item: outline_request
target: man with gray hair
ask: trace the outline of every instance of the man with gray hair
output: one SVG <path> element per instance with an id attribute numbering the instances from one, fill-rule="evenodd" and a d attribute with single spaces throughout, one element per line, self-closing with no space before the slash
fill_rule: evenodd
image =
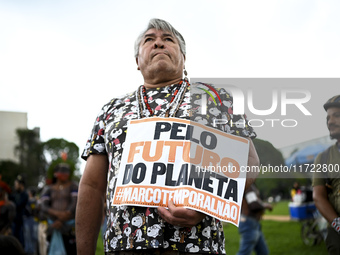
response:
<path id="1" fill-rule="evenodd" d="M 136 91 L 119 98 L 115 98 L 103 106 L 96 120 L 82 156 L 87 162 L 79 187 L 76 221 L 77 247 L 78 254 L 95 254 L 96 243 L 102 219 L 102 209 L 106 198 L 107 210 L 107 229 L 105 234 L 104 249 L 106 254 L 209 254 L 225 254 L 225 242 L 222 224 L 219 220 L 198 211 L 176 206 L 172 201 L 168 201 L 168 208 L 161 207 L 121 206 L 113 205 L 116 178 L 119 172 L 129 120 L 146 118 L 155 116 L 164 118 L 173 117 L 187 119 L 191 119 L 198 114 L 188 110 L 188 106 L 192 107 L 189 82 L 186 77 L 185 65 L 186 54 L 184 37 L 166 21 L 158 19 L 152 19 L 138 38 L 135 45 L 135 54 L 137 66 L 143 76 L 144 82 Z M 258 165 L 258 158 L 251 139 L 256 136 L 251 127 L 245 125 L 244 127 L 228 126 L 223 131 L 246 137 L 249 141 L 248 165 Z M 232 115 L 232 105 L 225 109 L 226 114 L 235 122 L 245 116 Z M 212 126 L 213 120 L 210 116 L 199 116 Z M 232 98 L 226 92 L 220 94 L 221 98 Z"/>

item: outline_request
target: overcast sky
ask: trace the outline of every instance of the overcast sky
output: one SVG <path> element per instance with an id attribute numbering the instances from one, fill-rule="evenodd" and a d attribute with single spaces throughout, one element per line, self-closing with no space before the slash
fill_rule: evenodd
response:
<path id="1" fill-rule="evenodd" d="M 295 78 L 340 77 L 339 61 L 340 57 L 340 2 L 327 0 L 235 1 L 182 0 L 178 1 L 124 1 L 104 0 L 100 1 L 72 0 L 47 1 L 42 0 L 0 0 L 0 111 L 19 111 L 28 113 L 28 128 L 40 127 L 42 142 L 54 138 L 63 138 L 76 143 L 79 147 L 83 148 L 96 116 L 103 104 L 112 98 L 134 90 L 144 81 L 136 66 L 133 49 L 135 39 L 146 26 L 150 18 L 161 18 L 168 21 L 181 32 L 187 43 L 186 68 L 190 77 L 214 78 L 219 77 L 253 78 L 260 77 Z M 328 134 L 323 118 L 319 129 L 308 130 L 302 135 L 290 139 L 272 133 L 258 131 L 259 138 L 270 141 L 278 148 Z M 333 85 L 326 87 L 316 85 L 313 89 L 312 98 L 322 117 L 322 104 L 335 93 L 340 94 L 340 90 Z"/>

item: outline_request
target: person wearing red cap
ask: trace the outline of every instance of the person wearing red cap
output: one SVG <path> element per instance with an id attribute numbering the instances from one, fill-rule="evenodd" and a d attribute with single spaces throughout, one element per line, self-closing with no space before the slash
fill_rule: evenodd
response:
<path id="1" fill-rule="evenodd" d="M 64 246 L 65 254 L 77 254 L 76 248 L 75 235 L 74 222 L 77 199 L 78 187 L 77 183 L 70 180 L 71 169 L 69 165 L 65 163 L 59 163 L 54 170 L 54 177 L 57 179 L 55 184 L 46 186 L 43 190 L 41 196 L 41 213 L 48 218 L 49 225 L 47 230 L 48 240 L 50 240 L 49 254 L 53 254 L 53 247 L 59 246 L 56 243 Z M 61 243 L 56 242 L 60 236 Z"/>
<path id="2" fill-rule="evenodd" d="M 326 240 L 327 249 L 329 254 L 340 254 L 340 177 L 340 110 L 340 94 L 331 98 L 323 105 L 327 113 L 327 125 L 332 139 L 336 139 L 337 141 L 334 145 L 330 147 L 324 152 L 318 155 L 314 163 L 316 167 L 321 167 L 321 173 L 315 173 L 313 177 L 313 197 L 316 207 L 329 223 Z"/>

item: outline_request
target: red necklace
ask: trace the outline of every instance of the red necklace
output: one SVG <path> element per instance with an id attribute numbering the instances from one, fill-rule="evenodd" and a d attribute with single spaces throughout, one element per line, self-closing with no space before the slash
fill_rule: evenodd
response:
<path id="1" fill-rule="evenodd" d="M 154 115 L 154 112 L 151 107 L 148 101 L 148 99 L 145 86 L 143 84 L 141 87 L 141 93 L 140 97 L 141 97 L 147 110 L 149 111 L 151 117 L 152 116 Z M 179 92 L 183 83 L 183 80 L 182 80 L 176 85 L 176 89 L 172 96 L 172 97 L 169 104 L 168 103 L 168 108 L 166 111 L 166 116 L 168 116 L 170 109 L 172 104 Z M 140 102 L 139 104 L 140 115 L 142 116 L 143 108 L 141 104 Z M 184 89 L 181 94 L 182 94 L 182 100 L 185 92 L 185 90 Z M 190 86 L 189 82 L 186 81 L 187 86 Z M 182 102 L 178 102 L 179 105 Z"/>

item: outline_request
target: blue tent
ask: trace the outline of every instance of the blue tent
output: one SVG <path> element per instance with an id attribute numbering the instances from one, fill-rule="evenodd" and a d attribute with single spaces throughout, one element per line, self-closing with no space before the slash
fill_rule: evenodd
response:
<path id="1" fill-rule="evenodd" d="M 311 145 L 303 148 L 297 151 L 284 161 L 287 166 L 291 165 L 294 165 L 309 164 L 314 162 L 314 160 L 318 154 L 322 152 L 328 148 L 328 146 L 321 144 L 317 144 L 315 145 Z"/>

